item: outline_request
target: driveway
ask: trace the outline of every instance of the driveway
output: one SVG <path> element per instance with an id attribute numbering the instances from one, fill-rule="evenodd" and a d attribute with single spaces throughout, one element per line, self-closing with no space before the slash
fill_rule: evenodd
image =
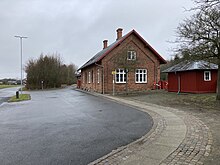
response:
<path id="1" fill-rule="evenodd" d="M 139 138 L 148 132 L 152 127 L 153 123 L 152 119 L 148 114 L 120 104 L 101 98 L 75 91 L 68 88 L 67 89 L 47 91 L 30 92 L 32 100 L 25 102 L 0 105 L 0 160 L 1 164 L 20 164 L 24 165 L 29 164 L 44 165 L 65 164 L 84 165 L 89 163 L 119 147 L 127 144 Z"/>

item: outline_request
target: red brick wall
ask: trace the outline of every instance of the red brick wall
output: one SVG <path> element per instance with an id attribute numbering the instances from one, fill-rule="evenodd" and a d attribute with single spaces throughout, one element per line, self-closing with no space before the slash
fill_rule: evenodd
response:
<path id="1" fill-rule="evenodd" d="M 106 57 L 102 59 L 101 64 L 104 68 L 104 89 L 105 93 L 112 93 L 113 87 L 113 78 L 112 71 L 118 68 L 128 68 L 129 70 L 127 83 L 128 87 L 128 92 L 146 91 L 153 88 L 154 81 L 158 82 L 160 79 L 160 65 L 158 60 L 156 57 L 135 35 L 131 35 L 125 40 L 117 47 L 109 53 Z M 102 76 L 103 76 L 101 67 L 99 67 L 100 73 L 100 82 L 101 83 L 97 84 L 97 72 L 98 66 L 93 65 L 82 70 L 82 81 L 81 89 L 96 91 L 102 93 Z M 135 69 L 147 69 L 147 83 L 135 83 Z M 122 84 L 115 83 L 115 93 L 122 93 L 126 92 L 126 83 Z M 132 50 L 136 51 L 136 55 L 137 57 L 135 61 L 127 61 L 127 51 Z M 88 83 L 84 80 L 87 72 L 87 80 L 89 71 L 94 73 L 95 76 L 94 83 Z"/>
<path id="2" fill-rule="evenodd" d="M 103 82 L 102 84 L 103 79 L 102 74 L 103 69 L 101 67 L 94 65 L 91 66 L 86 68 L 82 70 L 81 71 L 81 89 L 90 91 L 94 91 L 97 92 L 102 93 L 102 86 Z M 88 80 L 89 76 L 88 77 L 90 71 L 91 77 L 90 77 L 91 79 L 90 84 Z M 99 71 L 99 84 L 98 81 L 98 69 Z"/>
<path id="3" fill-rule="evenodd" d="M 107 67 L 105 67 L 105 91 L 108 93 L 112 93 L 113 83 L 112 85 L 113 79 L 112 71 L 118 68 L 123 68 L 127 67 L 129 69 L 127 85 L 128 85 L 128 92 L 145 91 L 153 88 L 153 85 L 154 81 L 159 81 L 160 79 L 160 74 L 159 61 L 151 51 L 145 47 L 145 45 L 134 35 L 132 35 L 129 37 L 103 59 L 102 64 Z M 147 83 L 135 83 L 135 69 L 147 69 Z M 132 50 L 136 51 L 136 55 L 137 57 L 135 62 L 133 64 L 131 61 L 123 60 L 124 55 L 126 60 L 127 56 L 127 51 L 130 51 L 128 50 Z M 117 93 L 121 93 L 126 92 L 126 84 L 117 84 L 116 82 L 115 87 L 115 92 Z M 127 64 L 120 64 L 124 62 Z M 119 61 L 118 63 L 116 62 Z"/>

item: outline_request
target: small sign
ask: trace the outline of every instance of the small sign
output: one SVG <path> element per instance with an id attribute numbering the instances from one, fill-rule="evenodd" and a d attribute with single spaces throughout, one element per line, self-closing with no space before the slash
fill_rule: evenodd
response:
<path id="1" fill-rule="evenodd" d="M 115 73 L 116 75 L 116 71 L 112 71 L 113 76 Z"/>

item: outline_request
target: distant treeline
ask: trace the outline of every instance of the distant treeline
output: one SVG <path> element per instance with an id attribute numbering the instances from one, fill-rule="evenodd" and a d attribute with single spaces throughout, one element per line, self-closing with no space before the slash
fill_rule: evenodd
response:
<path id="1" fill-rule="evenodd" d="M 20 84 L 20 80 L 18 80 L 10 78 L 6 78 L 4 79 L 0 79 L 0 84 L 9 85 L 15 85 Z"/>
<path id="2" fill-rule="evenodd" d="M 74 83 L 76 83 L 76 78 L 75 74 L 76 70 L 76 66 L 74 64 L 66 65 L 61 61 L 60 56 L 55 54 L 49 55 L 45 55 L 41 54 L 39 58 L 35 60 L 33 59 L 29 60 L 26 65 L 25 70 L 27 74 L 27 79 L 26 86 L 28 89 L 55 88 L 61 87 L 61 84 L 65 84 L 70 85 Z"/>

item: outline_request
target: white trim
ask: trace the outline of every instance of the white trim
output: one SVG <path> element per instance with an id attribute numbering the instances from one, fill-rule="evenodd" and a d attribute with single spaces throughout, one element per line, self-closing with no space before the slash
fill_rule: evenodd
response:
<path id="1" fill-rule="evenodd" d="M 135 72 L 135 83 L 147 83 L 147 69 L 136 69 Z"/>
<path id="2" fill-rule="evenodd" d="M 128 51 L 127 54 L 127 60 L 134 60 L 132 61 L 136 60 L 136 51 Z"/>
<path id="3" fill-rule="evenodd" d="M 100 81 L 100 71 L 101 70 L 97 69 L 97 82 L 99 85 Z"/>
<path id="4" fill-rule="evenodd" d="M 88 75 L 88 82 L 90 85 L 91 81 L 91 72 L 89 70 Z"/>
<path id="5" fill-rule="evenodd" d="M 116 68 L 115 81 L 116 83 L 121 84 L 119 83 L 123 84 L 121 83 L 126 83 L 126 73 L 124 69 L 122 68 L 118 68 L 117 70 Z"/>
<path id="6" fill-rule="evenodd" d="M 204 81 L 211 81 L 211 71 L 204 71 Z M 205 74 L 209 73 L 208 74 L 208 75 Z"/>

